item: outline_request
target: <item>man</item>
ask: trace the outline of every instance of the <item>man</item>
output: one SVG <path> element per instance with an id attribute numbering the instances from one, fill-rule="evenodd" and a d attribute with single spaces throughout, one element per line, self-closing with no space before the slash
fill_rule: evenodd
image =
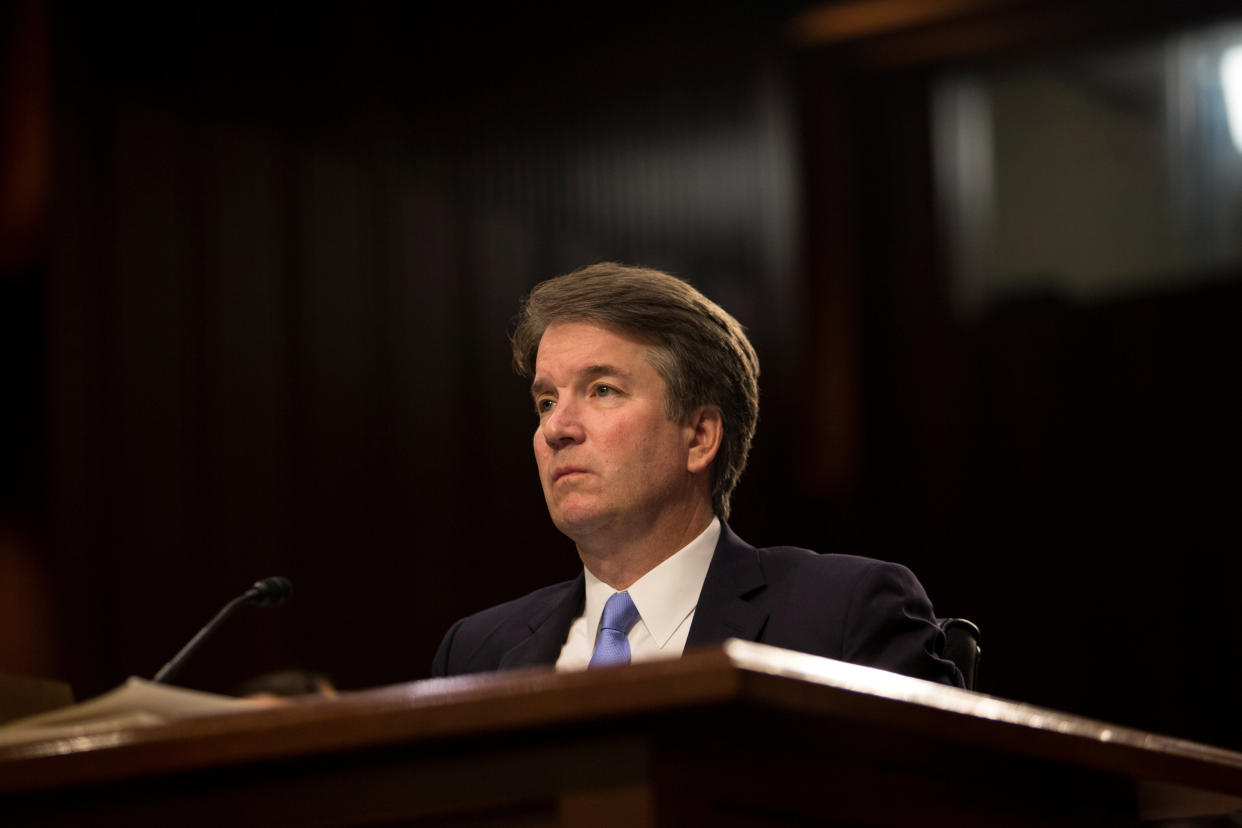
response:
<path id="1" fill-rule="evenodd" d="M 944 642 L 926 595 L 912 573 L 897 565 L 847 555 L 825 555 L 790 547 L 755 549 L 728 528 L 730 497 L 744 467 L 758 417 L 758 358 L 737 321 L 685 282 L 657 271 L 603 262 L 539 284 L 525 300 L 512 338 L 515 369 L 528 378 L 538 420 L 533 446 L 547 506 L 555 526 L 575 543 L 584 571 L 576 578 L 465 618 L 449 629 L 434 659 L 433 674 L 440 676 L 543 664 L 570 669 L 680 655 L 684 648 L 737 637 L 961 686 L 960 672 L 939 654 Z"/>

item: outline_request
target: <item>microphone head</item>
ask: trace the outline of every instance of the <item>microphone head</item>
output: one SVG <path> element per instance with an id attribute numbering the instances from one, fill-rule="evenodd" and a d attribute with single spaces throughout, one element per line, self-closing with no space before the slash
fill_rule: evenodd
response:
<path id="1" fill-rule="evenodd" d="M 291 598 L 293 590 L 291 582 L 286 578 L 279 576 L 272 576 L 256 582 L 246 595 L 246 603 L 267 607 L 279 606 L 285 603 Z"/>

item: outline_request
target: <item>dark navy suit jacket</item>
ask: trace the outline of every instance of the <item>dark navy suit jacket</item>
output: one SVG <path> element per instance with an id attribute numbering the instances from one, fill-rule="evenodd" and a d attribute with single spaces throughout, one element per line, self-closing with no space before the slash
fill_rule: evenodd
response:
<path id="1" fill-rule="evenodd" d="M 893 671 L 956 686 L 964 684 L 958 669 L 941 655 L 944 641 L 926 594 L 912 572 L 899 565 L 850 555 L 822 554 L 794 547 L 754 548 L 739 538 L 724 524 L 701 592 L 686 645 L 687 649 L 733 637 Z M 542 589 L 458 621 L 445 636 L 433 661 L 433 676 L 444 676 L 555 663 L 574 619 L 583 611 L 585 591 L 583 575 L 576 579 Z"/>

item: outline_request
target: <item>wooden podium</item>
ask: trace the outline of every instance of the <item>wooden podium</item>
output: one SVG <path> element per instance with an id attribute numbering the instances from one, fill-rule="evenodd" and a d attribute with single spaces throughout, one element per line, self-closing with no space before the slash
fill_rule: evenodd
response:
<path id="1" fill-rule="evenodd" d="M 675 660 L 573 674 L 535 670 L 426 681 L 275 707 L 0 748 L 0 825 L 14 825 L 525 826 L 630 826 L 933 825 L 1131 825 L 1147 819 L 1242 810 L 1242 754 L 1149 734 L 839 662 L 736 641 Z"/>

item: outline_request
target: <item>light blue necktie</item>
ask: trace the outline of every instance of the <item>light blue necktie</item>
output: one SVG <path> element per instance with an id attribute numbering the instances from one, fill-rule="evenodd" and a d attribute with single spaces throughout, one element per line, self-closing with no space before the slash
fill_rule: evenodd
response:
<path id="1" fill-rule="evenodd" d="M 627 592 L 620 592 L 612 595 L 606 603 L 603 612 L 596 646 L 588 666 L 592 668 L 617 664 L 628 664 L 630 660 L 630 650 L 627 634 L 640 617 L 637 609 Z"/>

